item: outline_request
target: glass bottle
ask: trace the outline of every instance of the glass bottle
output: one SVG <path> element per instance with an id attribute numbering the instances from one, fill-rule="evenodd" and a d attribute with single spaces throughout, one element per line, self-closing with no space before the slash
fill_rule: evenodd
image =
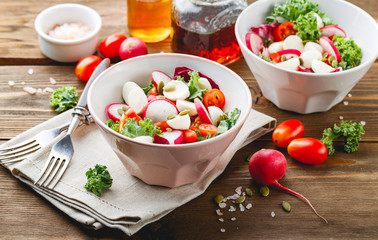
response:
<path id="1" fill-rule="evenodd" d="M 172 39 L 172 49 L 174 52 L 191 54 L 207 58 L 223 64 L 227 64 L 237 60 L 241 55 L 241 51 L 236 39 L 234 30 L 237 17 L 248 5 L 246 0 L 173 0 L 172 5 L 172 26 L 173 30 Z"/>
<path id="2" fill-rule="evenodd" d="M 163 40 L 169 36 L 171 32 L 171 8 L 172 0 L 127 0 L 127 12 L 128 28 L 130 33 L 133 37 L 137 37 L 146 42 L 158 42 Z"/>

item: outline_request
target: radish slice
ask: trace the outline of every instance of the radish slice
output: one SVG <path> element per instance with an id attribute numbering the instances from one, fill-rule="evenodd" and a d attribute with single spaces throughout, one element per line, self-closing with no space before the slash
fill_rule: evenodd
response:
<path id="1" fill-rule="evenodd" d="M 306 68 L 303 66 L 299 65 L 298 67 L 298 71 L 303 72 L 309 72 L 314 73 L 314 71 L 310 68 Z"/>
<path id="2" fill-rule="evenodd" d="M 330 73 L 335 71 L 335 68 L 332 67 L 324 62 L 314 59 L 312 62 L 312 70 L 316 73 Z"/>
<path id="3" fill-rule="evenodd" d="M 275 53 L 280 51 L 283 50 L 283 43 L 282 41 L 280 42 L 274 42 L 271 44 L 270 44 L 268 48 L 270 54 L 271 53 Z"/>
<path id="4" fill-rule="evenodd" d="M 190 95 L 189 87 L 183 82 L 181 81 L 170 81 L 164 86 L 163 91 L 163 95 L 167 98 L 173 101 L 175 101 L 179 99 L 185 99 L 189 97 Z"/>
<path id="5" fill-rule="evenodd" d="M 148 95 L 147 98 L 148 102 L 150 102 L 156 99 L 158 97 L 154 95 Z"/>
<path id="6" fill-rule="evenodd" d="M 264 45 L 263 43 L 263 39 L 258 35 L 254 33 L 247 33 L 246 36 L 246 42 L 247 48 L 251 50 L 254 54 L 258 55 L 263 49 Z"/>
<path id="7" fill-rule="evenodd" d="M 173 103 L 167 99 L 156 99 L 156 100 L 149 102 L 144 111 L 143 116 L 145 118 L 149 118 L 155 123 L 159 122 L 166 121 L 168 117 L 174 114 L 178 114 L 179 112 L 177 108 L 174 103 Z"/>
<path id="8" fill-rule="evenodd" d="M 312 66 L 312 61 L 313 59 L 320 60 L 322 59 L 322 55 L 319 51 L 315 50 L 309 50 L 311 51 L 306 51 L 301 54 L 300 57 L 303 61 L 303 66 L 306 68 L 311 68 Z"/>
<path id="9" fill-rule="evenodd" d="M 319 44 L 321 45 L 325 52 L 326 52 L 332 56 L 334 56 L 336 58 L 337 62 L 340 62 L 341 60 L 341 56 L 338 50 L 331 40 L 327 37 L 325 36 L 321 36 L 319 40 Z"/>
<path id="10" fill-rule="evenodd" d="M 184 110 L 188 110 L 190 111 L 189 114 L 190 116 L 194 116 L 197 115 L 197 111 L 194 103 L 186 100 L 178 99 L 176 102 L 176 106 L 180 112 Z"/>
<path id="11" fill-rule="evenodd" d="M 339 27 L 335 25 L 328 25 L 321 28 L 320 28 L 322 36 L 331 37 L 335 35 L 339 35 L 345 37 L 347 36 L 344 30 Z"/>
<path id="12" fill-rule="evenodd" d="M 153 71 L 151 75 L 152 81 L 152 82 L 157 89 L 158 87 L 158 86 L 161 81 L 164 82 L 164 86 L 165 85 L 172 80 L 171 77 L 164 73 L 160 71 L 156 70 L 154 71 Z"/>
<path id="13" fill-rule="evenodd" d="M 121 115 L 118 110 L 122 109 L 123 108 L 128 108 L 128 106 L 127 104 L 119 103 L 115 103 L 108 105 L 106 108 L 106 112 L 109 118 L 113 120 L 114 121 L 120 121 Z"/>
<path id="14" fill-rule="evenodd" d="M 277 52 L 281 57 L 281 59 L 284 55 L 285 56 L 287 60 L 288 59 L 295 57 L 299 57 L 301 54 L 301 52 L 299 50 L 295 49 L 286 49 L 278 52 Z"/>
<path id="15" fill-rule="evenodd" d="M 169 141 L 165 138 L 156 134 L 157 133 L 154 133 L 153 140 L 154 143 L 161 144 L 169 144 Z"/>
<path id="16" fill-rule="evenodd" d="M 172 79 L 177 79 L 178 76 L 182 76 L 187 83 L 190 79 L 190 77 L 188 73 L 193 71 L 192 69 L 185 67 L 176 67 L 175 70 L 174 75 Z M 209 77 L 205 75 L 200 72 L 198 72 L 199 76 L 202 77 L 206 78 L 210 83 L 212 87 L 212 88 L 219 89 L 219 86 Z"/>
<path id="17" fill-rule="evenodd" d="M 126 82 L 123 86 L 123 97 L 125 101 L 125 103 L 129 105 L 137 114 L 141 114 L 144 110 L 148 103 L 147 97 L 144 92 L 142 88 L 140 86 L 133 82 Z"/>
<path id="18" fill-rule="evenodd" d="M 303 42 L 301 38 L 295 35 L 291 35 L 287 37 L 286 37 L 283 43 L 283 49 L 296 49 L 302 52 L 304 47 Z"/>
<path id="19" fill-rule="evenodd" d="M 313 16 L 315 16 L 317 21 L 317 28 L 319 29 L 325 26 L 324 25 L 322 18 L 316 13 L 313 13 Z"/>
<path id="20" fill-rule="evenodd" d="M 195 106 L 199 117 L 202 122 L 205 123 L 213 124 L 210 117 L 208 112 L 202 102 L 199 98 L 195 98 L 194 101 Z"/>
<path id="21" fill-rule="evenodd" d="M 140 142 L 150 143 L 153 143 L 153 138 L 149 136 L 140 136 L 133 138 L 133 139 Z"/>
<path id="22" fill-rule="evenodd" d="M 169 126 L 174 129 L 183 130 L 189 129 L 189 128 L 191 124 L 191 120 L 189 115 L 187 114 L 186 114 L 182 116 L 180 115 L 178 115 L 175 117 L 166 121 Z"/>
<path id="23" fill-rule="evenodd" d="M 209 106 L 208 109 L 209 114 L 211 119 L 215 126 L 218 126 L 219 122 L 224 119 L 224 112 L 219 107 L 215 106 Z"/>
<path id="24" fill-rule="evenodd" d="M 277 63 L 276 66 L 287 69 L 291 70 L 296 71 L 298 67 L 300 64 L 299 58 L 297 57 L 293 58 L 292 58 L 283 62 Z"/>
<path id="25" fill-rule="evenodd" d="M 162 138 L 166 138 L 164 139 L 168 140 L 169 144 L 181 144 L 184 136 L 183 131 L 179 130 L 175 130 L 170 132 L 169 131 L 163 132 Z"/>
<path id="26" fill-rule="evenodd" d="M 319 51 L 322 55 L 323 53 L 323 49 L 318 43 L 312 42 L 307 42 L 304 47 L 303 52 L 310 51 L 310 50 L 314 50 Z"/>

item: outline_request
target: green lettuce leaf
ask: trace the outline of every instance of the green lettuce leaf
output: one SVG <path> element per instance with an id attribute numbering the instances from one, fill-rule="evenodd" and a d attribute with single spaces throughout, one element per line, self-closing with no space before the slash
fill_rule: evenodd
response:
<path id="1" fill-rule="evenodd" d="M 50 106 L 55 108 L 55 111 L 60 112 L 66 111 L 67 110 L 76 106 L 78 99 L 78 95 L 75 87 L 63 87 L 55 90 L 50 97 Z"/>

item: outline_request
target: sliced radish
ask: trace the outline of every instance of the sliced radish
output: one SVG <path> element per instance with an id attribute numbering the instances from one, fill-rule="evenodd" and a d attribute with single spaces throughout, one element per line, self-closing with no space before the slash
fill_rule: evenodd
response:
<path id="1" fill-rule="evenodd" d="M 270 54 L 268 48 L 267 48 L 264 46 L 261 53 L 264 58 L 266 59 L 270 59 Z"/>
<path id="2" fill-rule="evenodd" d="M 133 139 L 140 142 L 150 143 L 153 143 L 153 138 L 150 136 L 140 136 L 133 138 Z"/>
<path id="3" fill-rule="evenodd" d="M 283 50 L 283 43 L 282 41 L 280 42 L 274 42 L 271 44 L 270 44 L 268 48 L 270 54 L 271 53 L 275 53 L 280 51 Z"/>
<path id="4" fill-rule="evenodd" d="M 154 95 L 148 95 L 147 98 L 148 102 L 150 102 L 156 99 L 158 97 Z"/>
<path id="5" fill-rule="evenodd" d="M 138 114 L 141 114 L 144 110 L 148 103 L 147 97 L 144 92 L 142 88 L 140 86 L 133 82 L 128 82 L 124 84 L 123 89 L 123 97 L 125 101 L 125 103 L 132 107 L 134 111 Z"/>
<path id="6" fill-rule="evenodd" d="M 182 76 L 187 83 L 190 79 L 190 75 L 188 73 L 193 71 L 192 69 L 185 67 L 176 67 L 175 70 L 174 75 L 172 79 L 177 79 L 178 76 Z M 205 75 L 200 72 L 198 72 L 199 76 L 202 77 L 207 78 L 210 83 L 212 87 L 212 88 L 219 89 L 218 83 L 217 85 L 210 77 L 209 77 Z"/>
<path id="7" fill-rule="evenodd" d="M 322 36 L 325 36 L 330 38 L 335 35 L 339 35 L 345 37 L 347 36 L 344 30 L 339 27 L 335 25 L 328 25 L 321 28 L 320 28 Z"/>
<path id="8" fill-rule="evenodd" d="M 296 71 L 298 67 L 300 64 L 299 58 L 297 57 L 290 59 L 276 64 L 276 66 L 287 69 L 291 70 Z"/>
<path id="9" fill-rule="evenodd" d="M 108 117 L 114 121 L 120 121 L 122 115 L 119 112 L 119 110 L 125 111 L 121 109 L 126 108 L 127 110 L 128 106 L 127 104 L 119 103 L 112 103 L 106 107 L 106 112 L 108 116 Z"/>
<path id="10" fill-rule="evenodd" d="M 183 131 L 179 130 L 175 130 L 171 131 L 163 132 L 162 137 L 168 140 L 169 144 L 178 144 L 182 143 L 184 136 Z"/>
<path id="11" fill-rule="evenodd" d="M 157 89 L 158 87 L 160 82 L 164 82 L 164 86 L 165 85 L 172 80 L 170 76 L 169 76 L 163 72 L 156 70 L 152 72 L 151 77 L 152 78 L 152 82 Z"/>
<path id="12" fill-rule="evenodd" d="M 303 63 L 302 65 L 306 68 L 311 68 L 312 66 L 312 61 L 313 59 L 320 60 L 322 59 L 322 55 L 319 51 L 315 50 L 309 50 L 311 51 L 306 51 L 301 54 L 300 57 L 303 61 Z"/>
<path id="13" fill-rule="evenodd" d="M 175 101 L 179 99 L 185 99 L 189 97 L 190 95 L 189 87 L 183 82 L 181 81 L 170 81 L 164 86 L 163 91 L 163 95 L 167 98 L 173 101 Z"/>
<path id="14" fill-rule="evenodd" d="M 309 72 L 314 73 L 314 71 L 310 68 L 306 68 L 303 66 L 299 65 L 298 67 L 298 71 L 303 72 Z"/>
<path id="15" fill-rule="evenodd" d="M 187 114 L 186 114 L 182 116 L 180 115 L 178 115 L 175 117 L 166 121 L 169 126 L 174 129 L 183 130 L 189 129 L 189 128 L 191 124 L 191 120 L 189 115 Z"/>
<path id="16" fill-rule="evenodd" d="M 335 71 L 335 68 L 332 67 L 324 62 L 323 62 L 319 60 L 313 59 L 312 64 L 312 70 L 316 73 L 330 73 Z"/>
<path id="17" fill-rule="evenodd" d="M 168 117 L 174 114 L 178 114 L 179 112 L 177 108 L 174 103 L 167 99 L 156 99 L 156 100 L 149 102 L 144 111 L 143 116 L 145 118 L 149 118 L 155 123 L 159 122 L 166 121 Z"/>
<path id="18" fill-rule="evenodd" d="M 186 100 L 178 99 L 176 102 L 176 106 L 180 112 L 185 110 L 189 110 L 190 111 L 189 114 L 191 116 L 193 116 L 197 115 L 197 111 L 194 103 Z"/>
<path id="19" fill-rule="evenodd" d="M 341 60 L 341 56 L 338 50 L 331 40 L 327 37 L 325 36 L 321 36 L 319 40 L 319 44 L 322 46 L 323 50 L 332 56 L 334 56 L 336 58 L 337 62 L 340 62 Z"/>
<path id="20" fill-rule="evenodd" d="M 283 49 L 296 49 L 302 52 L 304 47 L 303 42 L 301 38 L 295 35 L 291 35 L 287 37 L 286 37 L 283 43 Z"/>
<path id="21" fill-rule="evenodd" d="M 260 36 L 254 33 L 247 33 L 246 36 L 246 42 L 247 48 L 251 50 L 254 54 L 258 55 L 263 49 L 264 45 L 263 40 Z"/>
<path id="22" fill-rule="evenodd" d="M 324 25 L 322 18 L 316 13 L 314 11 L 313 16 L 317 17 L 316 18 L 317 22 L 317 28 L 319 29 L 323 27 Z"/>
<path id="23" fill-rule="evenodd" d="M 202 122 L 205 123 L 213 124 L 210 117 L 208 112 L 207 110 L 200 99 L 199 98 L 195 98 L 194 101 L 195 106 L 199 117 Z"/>
<path id="24" fill-rule="evenodd" d="M 204 78 L 205 77 L 200 77 L 198 80 L 198 84 L 201 89 L 207 89 L 208 91 L 212 89 L 212 87 L 208 79 Z"/>
<path id="25" fill-rule="evenodd" d="M 334 72 L 339 72 L 343 71 L 342 67 L 339 67 L 335 69 Z"/>
<path id="26" fill-rule="evenodd" d="M 224 119 L 224 112 L 219 107 L 215 106 L 209 106 L 208 109 L 209 114 L 211 119 L 215 126 L 218 126 L 219 122 Z"/>
<path id="27" fill-rule="evenodd" d="M 154 133 L 153 140 L 154 143 L 161 144 L 169 144 L 169 141 L 165 138 L 156 134 L 157 133 Z"/>
<path id="28" fill-rule="evenodd" d="M 323 53 L 323 49 L 318 43 L 312 42 L 307 42 L 304 47 L 303 52 L 310 51 L 310 50 L 314 50 L 318 51 L 322 54 Z"/>
<path id="29" fill-rule="evenodd" d="M 289 59 L 294 57 L 298 57 L 302 54 L 301 53 L 299 50 L 295 49 L 284 49 L 286 50 L 282 50 L 278 52 L 277 53 L 281 56 L 281 60 L 284 55 L 286 59 Z"/>

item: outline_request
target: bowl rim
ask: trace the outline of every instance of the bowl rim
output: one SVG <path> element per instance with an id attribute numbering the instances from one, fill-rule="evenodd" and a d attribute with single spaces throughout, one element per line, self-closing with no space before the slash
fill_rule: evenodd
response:
<path id="1" fill-rule="evenodd" d="M 174 148 L 181 148 L 194 147 L 207 144 L 210 144 L 214 142 L 219 141 L 231 134 L 235 129 L 240 128 L 240 129 L 247 119 L 249 115 L 252 108 L 252 95 L 246 82 L 237 74 L 233 71 L 227 67 L 214 61 L 193 55 L 177 53 L 152 53 L 154 54 L 149 54 L 135 57 L 119 62 L 113 65 L 100 74 L 94 81 L 90 87 L 88 93 L 87 101 L 89 111 L 93 119 L 97 125 L 108 133 L 120 138 L 125 141 L 130 142 L 141 145 L 152 147 L 160 147 L 169 149 Z M 122 65 L 126 64 L 131 61 L 137 61 L 142 59 L 158 58 L 162 58 L 160 57 L 167 58 L 172 57 L 187 58 L 192 60 L 205 62 L 216 65 L 218 67 L 228 72 L 234 76 L 240 83 L 247 95 L 247 106 L 248 112 L 240 116 L 237 122 L 231 129 L 220 135 L 213 138 L 198 142 L 181 144 L 161 144 L 141 142 L 125 136 L 113 130 L 106 126 L 104 122 L 100 121 L 99 117 L 96 113 L 92 107 L 92 103 L 91 99 L 93 90 L 102 77 L 102 76 L 106 74 L 113 69 L 117 68 Z"/>
<path id="2" fill-rule="evenodd" d="M 246 36 L 241 36 L 241 33 L 237 30 L 242 28 L 240 27 L 243 16 L 247 15 L 248 9 L 249 9 L 256 5 L 262 5 L 266 4 L 266 2 L 271 0 L 261 0 L 252 3 L 246 8 L 242 12 L 237 19 L 235 25 L 235 34 L 238 41 L 239 45 L 243 50 L 243 54 L 245 52 L 253 58 L 256 59 L 264 64 L 271 66 L 277 70 L 281 70 L 288 73 L 294 73 L 299 75 L 310 76 L 317 76 L 321 77 L 330 76 L 342 76 L 346 74 L 358 71 L 363 68 L 367 67 L 374 63 L 378 57 L 378 50 L 375 57 L 373 56 L 365 61 L 359 65 L 353 68 L 337 72 L 325 73 L 318 73 L 304 72 L 296 71 L 279 67 L 274 64 L 268 62 L 259 57 L 250 51 L 246 46 L 244 38 Z M 378 32 L 378 24 L 372 16 L 365 11 L 359 7 L 349 2 L 342 0 L 332 0 L 341 4 L 348 5 L 353 8 L 361 12 L 374 25 L 377 32 Z M 314 0 L 315 4 L 316 2 L 321 7 L 318 0 Z M 286 0 L 280 0 L 280 2 L 284 2 Z"/>
<path id="3" fill-rule="evenodd" d="M 38 14 L 34 22 L 34 26 L 39 36 L 47 41 L 55 44 L 64 45 L 73 45 L 85 42 L 91 39 L 96 35 L 97 35 L 101 28 L 102 24 L 102 20 L 100 15 L 93 9 L 87 6 L 81 4 L 73 3 L 64 3 L 55 5 L 54 5 L 45 9 Z M 51 37 L 41 29 L 41 22 L 45 14 L 53 10 L 62 9 L 64 8 L 74 8 L 79 9 L 90 12 L 93 17 L 93 19 L 97 22 L 87 35 L 76 39 L 68 40 L 58 39 Z"/>

